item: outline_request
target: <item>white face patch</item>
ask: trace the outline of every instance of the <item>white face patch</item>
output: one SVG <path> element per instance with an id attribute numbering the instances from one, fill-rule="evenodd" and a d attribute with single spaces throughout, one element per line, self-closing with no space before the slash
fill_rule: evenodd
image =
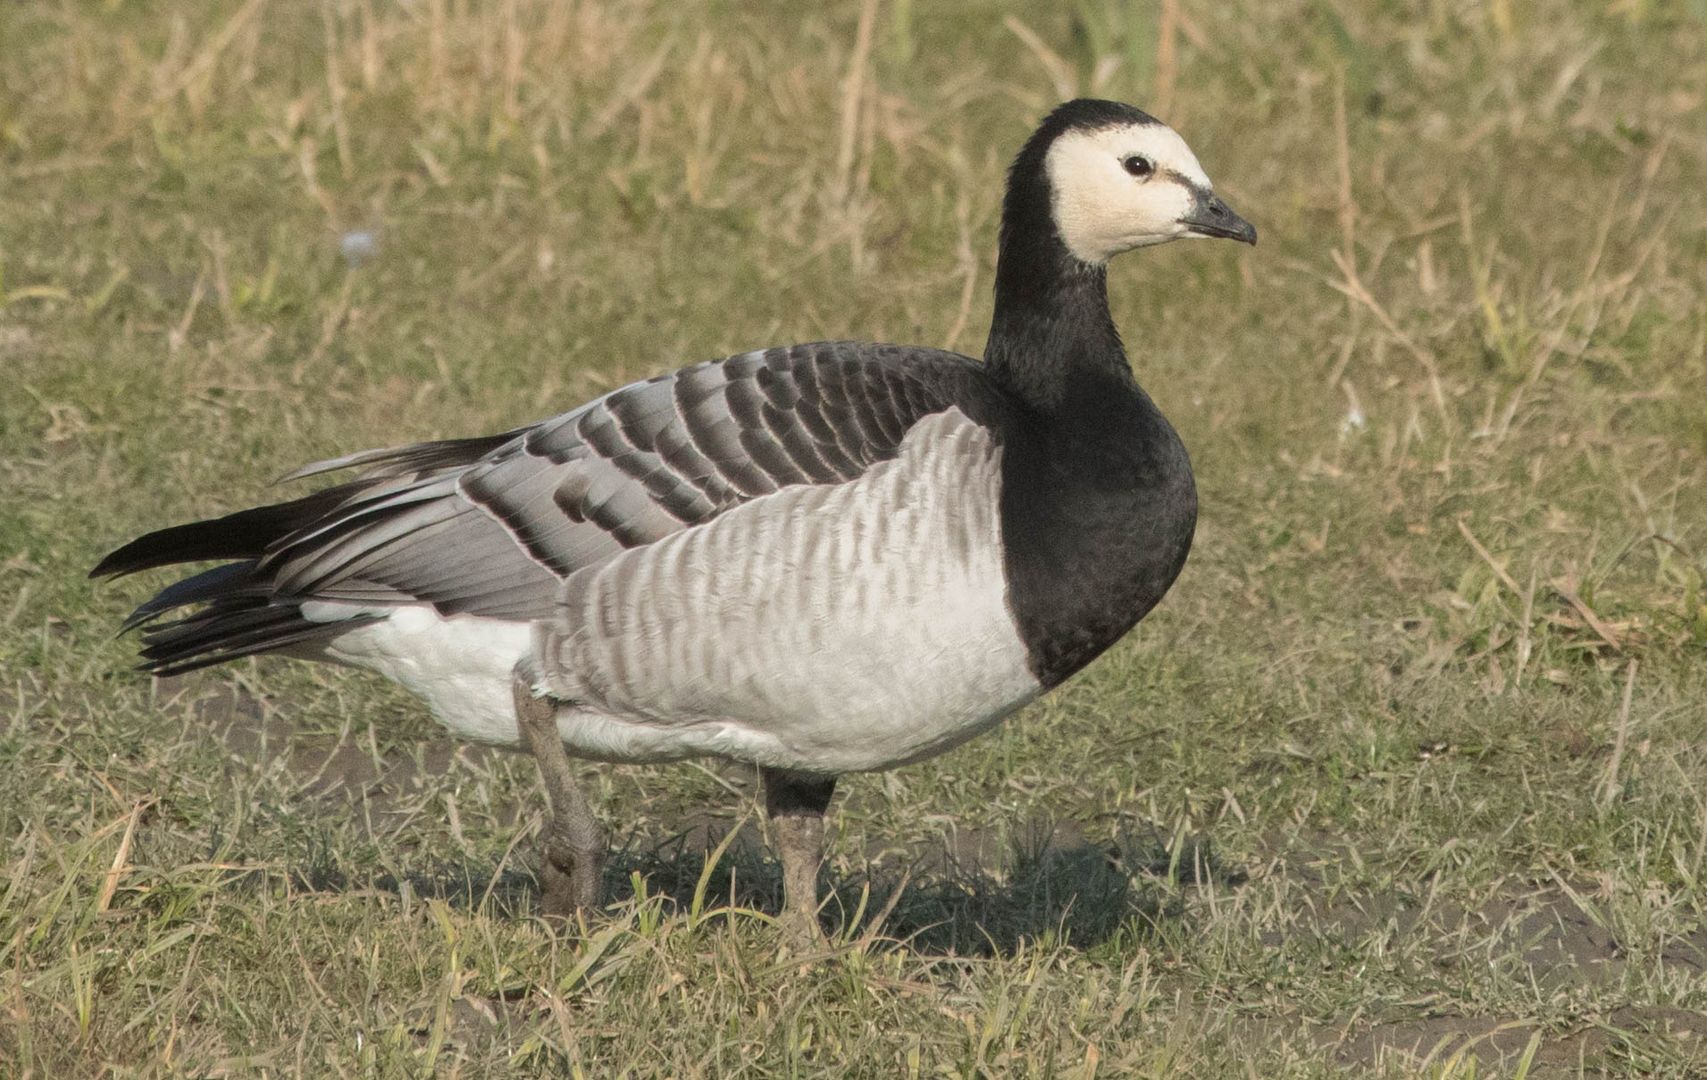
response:
<path id="1" fill-rule="evenodd" d="M 1086 263 L 1099 264 L 1124 251 L 1192 235 L 1180 220 L 1190 213 L 1196 198 L 1192 187 L 1211 191 L 1211 183 L 1185 141 L 1170 128 L 1159 123 L 1065 132 L 1050 145 L 1045 164 L 1054 196 L 1054 213 L 1060 234 L 1073 255 Z M 1146 180 L 1134 177 L 1125 170 L 1123 160 L 1140 154 L 1153 163 L 1156 172 Z"/>

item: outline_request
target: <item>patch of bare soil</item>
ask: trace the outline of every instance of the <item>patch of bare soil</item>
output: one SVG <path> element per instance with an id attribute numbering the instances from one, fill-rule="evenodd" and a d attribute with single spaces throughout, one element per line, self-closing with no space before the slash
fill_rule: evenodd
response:
<path id="1" fill-rule="evenodd" d="M 1501 1070 L 1515 1068 L 1539 1031 L 1540 1036 L 1529 1074 L 1534 1077 L 1597 1075 L 1601 1064 L 1627 1036 L 1661 1036 L 1681 1053 L 1698 1056 L 1701 1066 L 1707 1070 L 1707 1016 L 1688 1010 L 1662 1006 L 1639 1007 L 1631 1006 L 1565 1033 L 1545 1032 L 1535 1022 L 1483 1016 L 1441 1016 L 1366 1025 L 1349 1034 L 1338 1048 L 1337 1057 L 1346 1065 L 1415 1067 L 1450 1059 L 1475 1057 L 1479 1064 Z"/>

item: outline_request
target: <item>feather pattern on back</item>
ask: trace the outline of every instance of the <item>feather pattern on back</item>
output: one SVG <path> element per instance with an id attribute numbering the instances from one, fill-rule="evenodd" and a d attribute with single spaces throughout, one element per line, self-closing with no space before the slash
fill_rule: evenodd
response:
<path id="1" fill-rule="evenodd" d="M 183 604 L 206 604 L 185 618 L 149 627 L 143 666 L 164 674 L 340 632 L 345 624 L 312 620 L 300 612 L 305 601 L 333 601 L 341 619 L 382 617 L 397 605 L 429 603 L 443 616 L 466 614 L 527 623 L 551 615 L 558 584 L 574 573 L 792 486 L 845 483 L 895 455 L 906 432 L 923 416 L 957 405 L 973 416 L 987 416 L 1002 406 L 975 361 L 931 349 L 852 343 L 818 343 L 740 354 L 626 386 L 558 417 L 495 437 L 444 441 L 356 454 L 304 467 L 295 477 L 348 468 L 364 470 L 348 483 L 287 503 L 151 534 L 114 553 L 95 572 L 114 574 L 210 555 L 245 558 L 243 568 L 168 589 L 136 612 L 134 622 L 149 623 Z"/>

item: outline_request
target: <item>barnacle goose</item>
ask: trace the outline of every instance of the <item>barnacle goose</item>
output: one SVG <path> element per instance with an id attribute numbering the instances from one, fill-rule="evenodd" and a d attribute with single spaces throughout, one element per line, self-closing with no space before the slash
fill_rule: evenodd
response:
<path id="1" fill-rule="evenodd" d="M 784 873 L 786 919 L 798 934 L 815 932 L 823 815 L 839 774 L 890 768 L 940 753 L 983 731 L 1083 667 L 1133 627 L 1165 594 L 1186 561 L 1197 513 L 1192 471 L 1180 439 L 1133 377 L 1106 302 L 1105 264 L 1116 253 L 1191 236 L 1255 242 L 1255 229 L 1225 206 L 1185 142 L 1168 126 L 1124 103 L 1076 99 L 1051 112 L 1013 161 L 1004 202 L 993 317 L 983 362 L 926 347 L 840 342 L 770 348 L 686 368 L 621 388 L 558 417 L 496 435 L 360 453 L 302 468 L 293 478 L 353 468 L 354 478 L 294 500 L 147 534 L 105 557 L 94 576 L 211 559 L 223 564 L 172 584 L 136 610 L 124 627 L 145 627 L 142 668 L 162 676 L 268 651 L 356 666 L 382 673 L 422 697 L 447 729 L 466 740 L 527 748 L 538 760 L 551 811 L 543 862 L 544 910 L 562 916 L 597 904 L 606 839 L 572 773 L 569 758 L 648 763 L 708 754 L 759 765 Z"/>

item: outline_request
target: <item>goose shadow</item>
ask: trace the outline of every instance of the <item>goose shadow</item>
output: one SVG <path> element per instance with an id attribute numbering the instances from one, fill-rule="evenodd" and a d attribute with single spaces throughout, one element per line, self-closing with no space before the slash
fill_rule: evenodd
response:
<path id="1" fill-rule="evenodd" d="M 1130 822 L 1109 841 L 1093 843 L 1071 824 L 1040 817 L 981 834 L 968 831 L 926 842 L 904 863 L 889 853 L 860 853 L 820 872 L 821 921 L 827 931 L 856 937 L 870 932 L 926 955 L 977 957 L 1010 955 L 1031 942 L 1051 941 L 1087 950 L 1121 939 L 1186 929 L 1185 889 L 1203 884 L 1238 885 L 1245 875 L 1218 859 L 1207 837 L 1178 837 L 1158 826 Z M 636 884 L 670 910 L 689 911 L 699 893 L 707 906 L 776 915 L 782 908 L 782 874 L 752 819 L 704 818 L 674 835 L 631 833 L 606 861 L 602 896 L 616 905 L 635 899 Z M 502 862 L 416 859 L 411 870 L 378 874 L 354 867 L 331 839 L 312 832 L 287 876 L 293 889 L 332 894 L 371 889 L 516 919 L 538 914 L 539 888 L 530 867 L 536 854 L 530 842 Z M 394 752 L 377 764 L 368 749 L 344 741 L 290 758 L 293 770 L 312 775 L 307 793 L 340 806 L 364 803 L 364 813 L 377 818 L 410 813 L 391 793 L 421 775 L 438 775 L 495 751 L 435 747 L 421 764 Z M 292 729 L 242 693 L 218 688 L 190 705 L 238 758 L 268 761 L 290 752 Z M 235 870 L 231 881 L 259 887 L 264 875 Z M 728 779 L 739 787 L 752 781 L 738 769 Z M 163 692 L 179 692 L 181 684 L 162 679 Z M 715 861 L 711 857 L 726 838 L 730 841 Z"/>
<path id="2" fill-rule="evenodd" d="M 1053 943 L 1087 951 L 1111 943 L 1148 938 L 1186 927 L 1185 889 L 1198 885 L 1237 886 L 1246 879 L 1241 870 L 1223 864 L 1205 837 L 1176 838 L 1151 829 L 1132 829 L 1101 846 L 1075 837 L 1063 843 L 1054 825 L 1039 823 L 1016 830 L 1005 851 L 990 859 L 967 858 L 941 842 L 904 868 L 883 859 L 846 871 L 826 867 L 820 874 L 821 922 L 827 932 L 853 938 L 868 935 L 923 955 L 976 958 L 1008 956 L 1031 944 Z M 624 904 L 640 896 L 661 901 L 667 911 L 726 909 L 776 915 L 783 906 L 782 871 L 754 827 L 744 823 L 718 833 L 703 828 L 656 840 L 636 836 L 612 852 L 604 868 L 605 903 Z M 463 910 L 486 909 L 497 917 L 522 918 L 539 913 L 539 885 L 532 871 L 461 863 L 442 864 L 411 873 L 353 882 L 328 859 L 313 859 L 293 876 L 296 887 L 323 893 L 368 888 L 442 902 Z"/>

